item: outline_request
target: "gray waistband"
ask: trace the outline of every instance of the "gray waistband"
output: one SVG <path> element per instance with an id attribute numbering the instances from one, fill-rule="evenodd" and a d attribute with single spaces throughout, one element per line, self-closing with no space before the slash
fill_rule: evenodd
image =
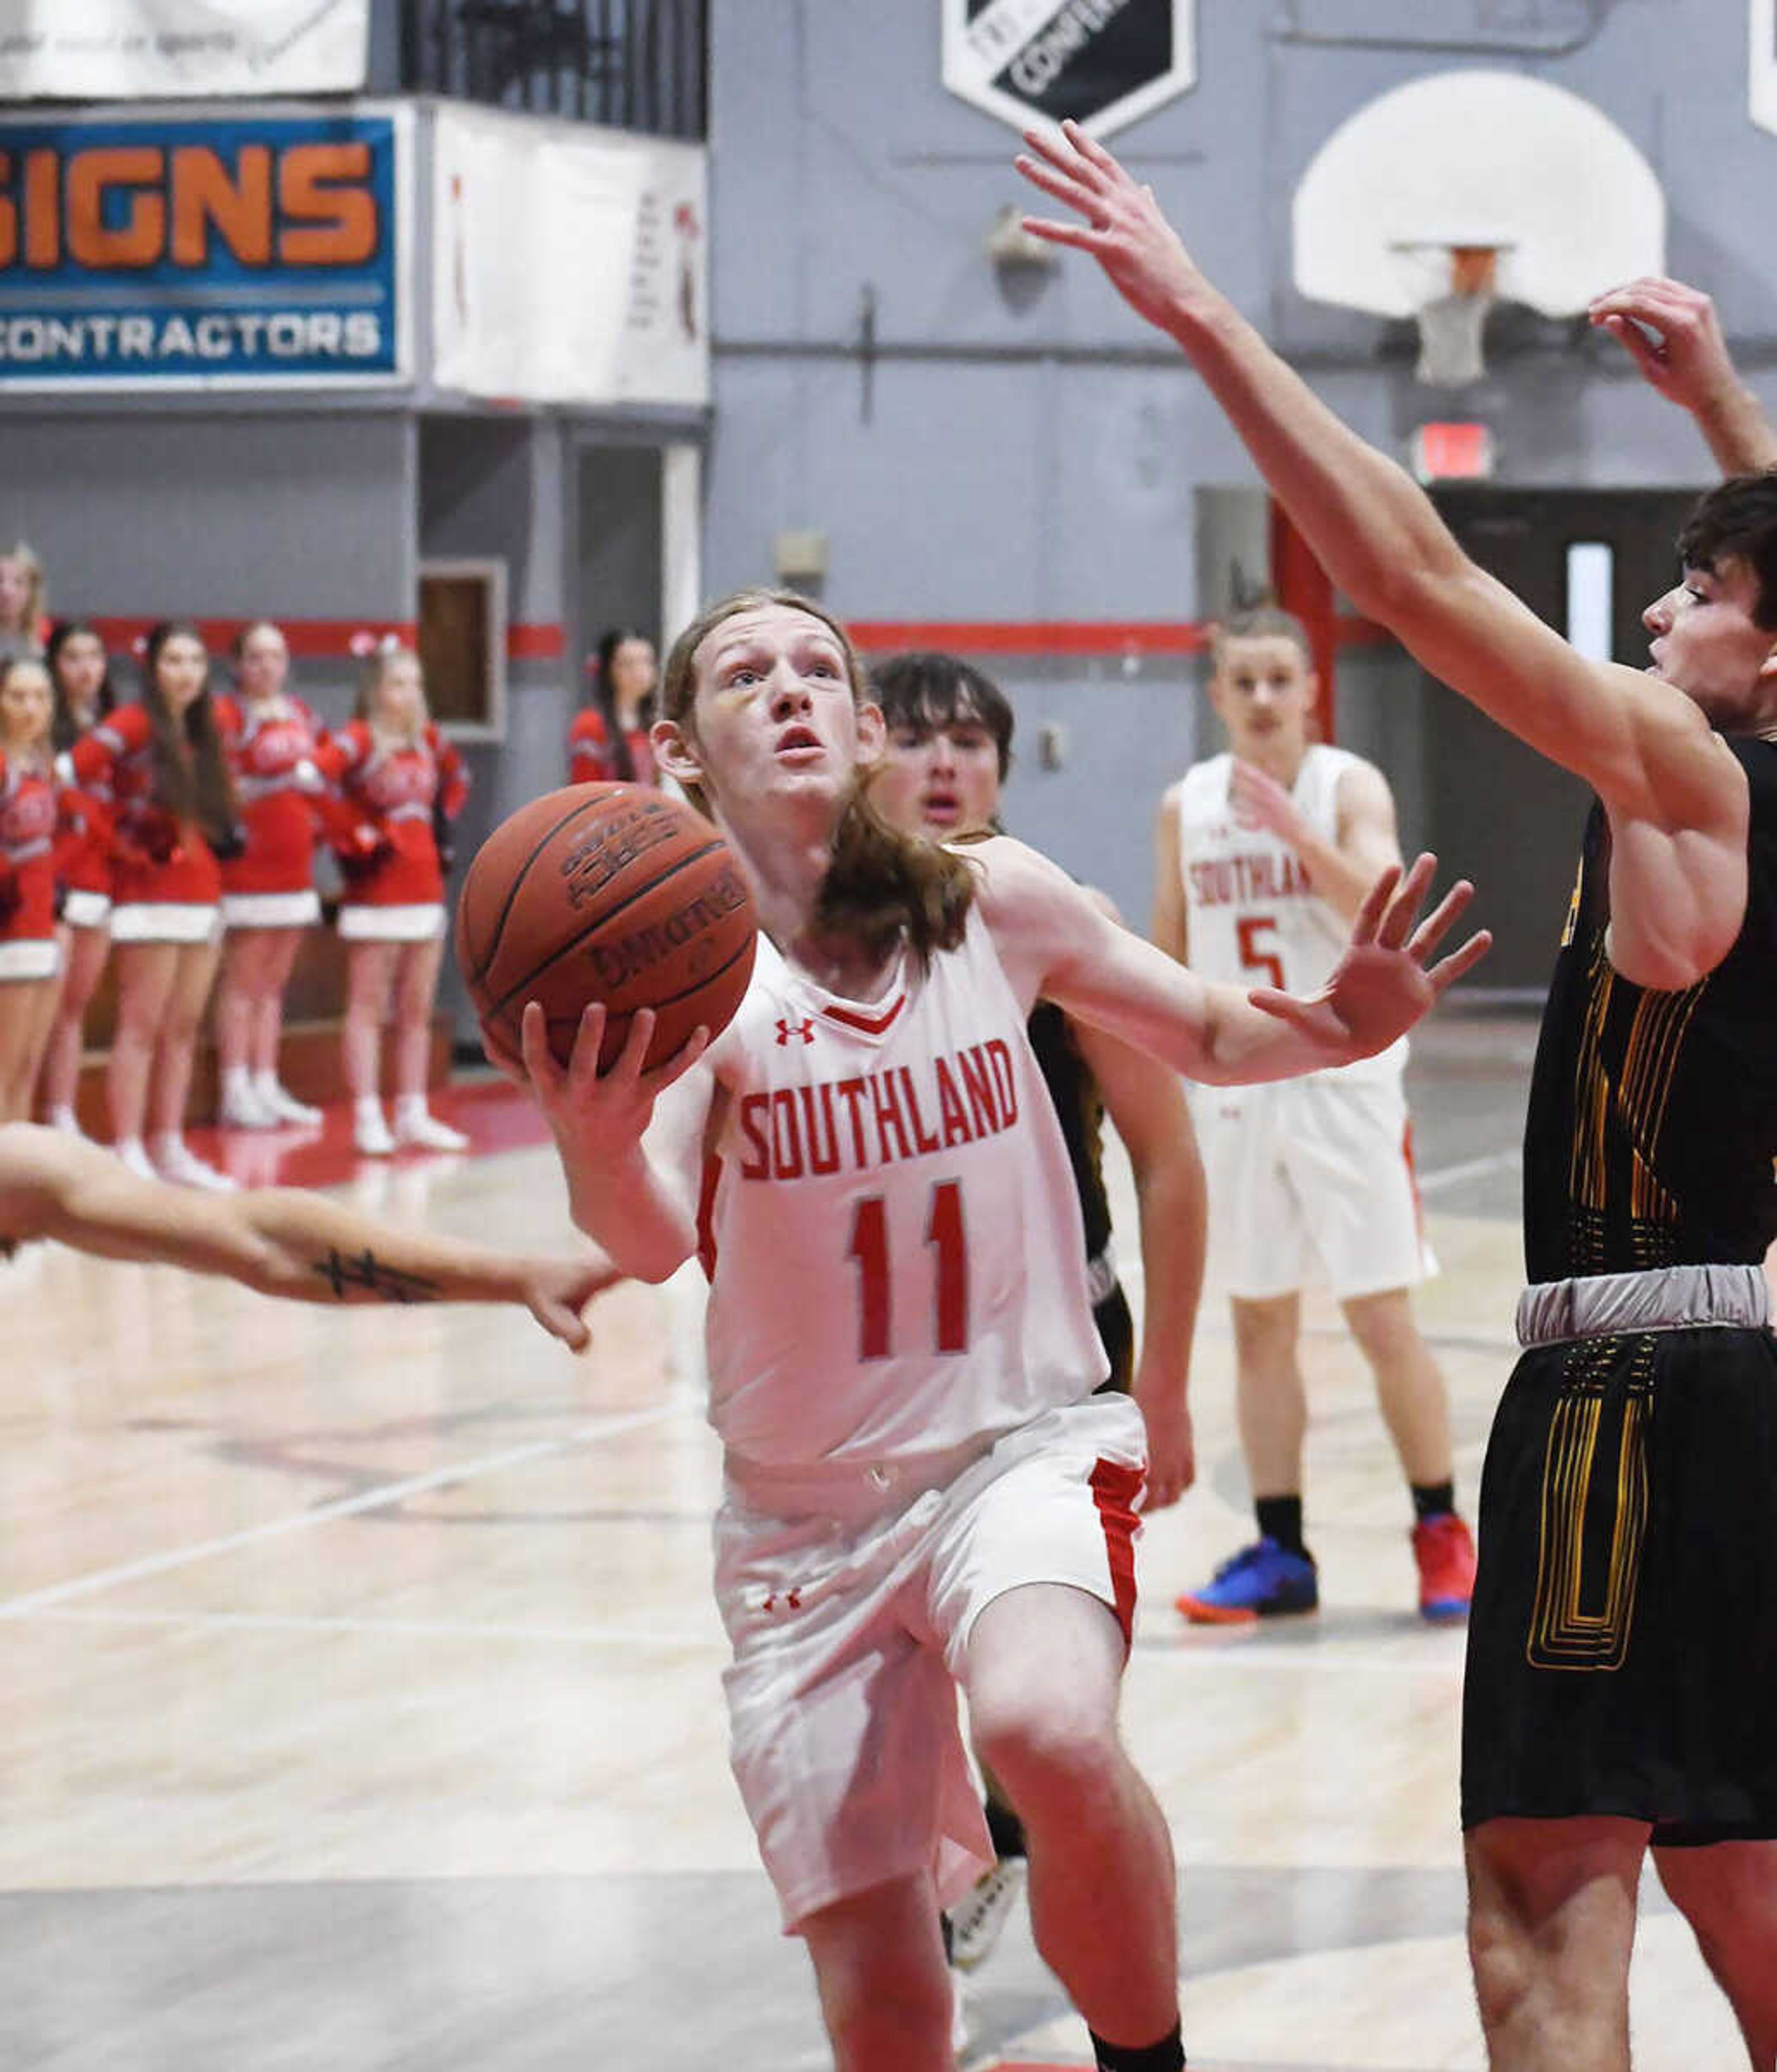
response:
<path id="1" fill-rule="evenodd" d="M 1566 1280 L 1528 1286 L 1519 1298 L 1516 1322 L 1519 1343 L 1524 1348 L 1589 1338 L 1699 1327 L 1763 1328 L 1771 1319 L 1770 1290 L 1760 1267 L 1741 1264 L 1693 1264 Z"/>

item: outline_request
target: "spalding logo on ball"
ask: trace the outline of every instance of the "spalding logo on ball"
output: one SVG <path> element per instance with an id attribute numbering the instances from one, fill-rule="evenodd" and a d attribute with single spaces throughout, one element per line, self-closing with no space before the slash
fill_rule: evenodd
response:
<path id="1" fill-rule="evenodd" d="M 756 944 L 756 914 L 750 886 L 715 827 L 686 804 L 653 789 L 621 783 L 570 786 L 529 803 L 503 822 L 479 849 L 463 883 L 456 918 L 456 954 L 480 1021 L 516 1047 L 524 1006 L 534 998 L 545 1008 L 552 1052 L 566 1063 L 586 1005 L 602 1001 L 608 1011 L 600 1063 L 607 1065 L 621 1049 L 633 1013 L 649 1007 L 658 1017 L 645 1062 L 651 1067 L 673 1056 L 700 1025 L 717 1035 L 736 1012 L 751 979 Z"/>

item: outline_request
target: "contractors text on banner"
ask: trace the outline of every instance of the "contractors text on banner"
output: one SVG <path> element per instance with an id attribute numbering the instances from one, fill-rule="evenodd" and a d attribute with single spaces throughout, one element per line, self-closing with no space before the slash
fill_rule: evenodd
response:
<path id="1" fill-rule="evenodd" d="M 0 121 L 0 388 L 385 384 L 407 378 L 404 218 L 408 113 L 365 107 L 346 114 Z"/>
<path id="2" fill-rule="evenodd" d="M 151 99 L 187 96 L 228 97 L 360 91 L 367 79 L 369 0 L 0 0 L 0 99 Z"/>
<path id="3" fill-rule="evenodd" d="M 710 400 L 705 161 L 702 148 L 573 124 L 438 104 L 433 111 L 433 376 L 438 385 L 474 395 L 529 401 L 702 405 Z"/>

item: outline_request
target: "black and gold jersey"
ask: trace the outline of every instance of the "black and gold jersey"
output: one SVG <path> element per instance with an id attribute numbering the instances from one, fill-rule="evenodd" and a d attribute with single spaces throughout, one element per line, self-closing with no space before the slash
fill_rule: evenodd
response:
<path id="1" fill-rule="evenodd" d="M 1059 1120 L 1079 1197 L 1088 1260 L 1103 1253 L 1112 1235 L 1111 1214 L 1102 1171 L 1104 1106 L 1099 1089 L 1063 1012 L 1050 1001 L 1039 1001 L 1029 1018 L 1026 1030 Z"/>
<path id="2" fill-rule="evenodd" d="M 1602 808 L 1594 805 L 1542 1024 L 1527 1120 L 1524 1165 L 1525 1256 L 1530 1281 L 1684 1264 L 1759 1262 L 1777 1232 L 1777 742 L 1736 738 L 1727 743 L 1746 771 L 1751 796 L 1747 908 L 1741 931 L 1728 955 L 1705 979 L 1683 991 L 1646 991 L 1614 972 L 1607 956 L 1609 833 Z"/>

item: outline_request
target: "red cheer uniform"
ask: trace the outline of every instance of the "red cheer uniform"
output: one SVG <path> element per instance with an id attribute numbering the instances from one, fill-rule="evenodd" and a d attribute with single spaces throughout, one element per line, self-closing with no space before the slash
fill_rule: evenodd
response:
<path id="1" fill-rule="evenodd" d="M 113 831 L 113 899 L 112 934 L 117 942 L 204 942 L 212 939 L 220 927 L 220 873 L 216 858 L 196 822 L 177 818 L 155 799 L 152 757 L 152 723 L 145 706 L 137 704 L 117 708 L 76 743 L 66 758 L 76 783 L 109 811 Z"/>
<path id="2" fill-rule="evenodd" d="M 595 706 L 586 706 L 576 713 L 567 737 L 570 783 L 611 782 L 620 779 L 609 726 L 603 712 Z M 646 728 L 634 728 L 623 730 L 623 739 L 629 750 L 634 767 L 634 782 L 652 786 L 658 782 L 651 741 Z"/>
<path id="3" fill-rule="evenodd" d="M 444 883 L 433 822 L 434 804 L 447 820 L 459 813 L 469 792 L 468 776 L 458 751 L 429 723 L 416 743 L 377 739 L 366 721 L 356 720 L 322 741 L 316 759 L 336 794 L 327 818 L 348 881 L 339 914 L 340 935 L 348 939 L 429 940 L 443 931 Z"/>
<path id="4" fill-rule="evenodd" d="M 51 775 L 0 753 L 0 980 L 42 979 L 55 976 L 61 964 L 56 917 L 57 847 L 61 818 L 59 787 Z"/>
<path id="5" fill-rule="evenodd" d="M 319 730 L 311 713 L 300 701 L 283 696 L 271 710 L 224 697 L 216 700 L 216 716 L 232 771 L 245 837 L 243 852 L 221 865 L 223 919 L 231 927 L 303 926 L 319 919 L 319 899 L 313 882 L 313 853 L 317 832 L 316 801 L 326 785 L 317 762 Z"/>

